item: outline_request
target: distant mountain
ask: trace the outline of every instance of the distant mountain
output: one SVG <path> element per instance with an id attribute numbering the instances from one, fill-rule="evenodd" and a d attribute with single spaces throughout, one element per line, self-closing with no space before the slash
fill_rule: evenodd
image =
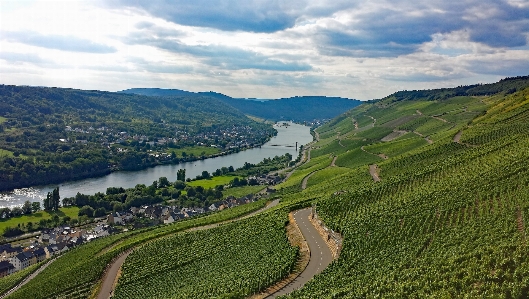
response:
<path id="1" fill-rule="evenodd" d="M 361 104 L 361 101 L 337 97 L 311 96 L 303 96 L 262 101 L 258 101 L 254 99 L 249 99 L 233 98 L 220 93 L 212 92 L 191 92 L 175 89 L 143 88 L 135 88 L 121 91 L 123 93 L 129 93 L 152 96 L 183 96 L 208 97 L 215 98 L 228 104 L 246 114 L 274 121 L 283 120 L 306 121 L 311 121 L 315 119 L 330 119 L 340 114 Z"/>

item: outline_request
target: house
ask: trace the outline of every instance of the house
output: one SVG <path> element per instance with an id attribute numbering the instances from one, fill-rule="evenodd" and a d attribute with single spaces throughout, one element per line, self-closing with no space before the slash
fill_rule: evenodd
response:
<path id="1" fill-rule="evenodd" d="M 70 247 L 68 246 L 66 242 L 60 242 L 62 243 L 57 243 L 58 253 L 63 253 L 69 250 Z"/>
<path id="2" fill-rule="evenodd" d="M 36 263 L 36 258 L 31 251 L 26 251 L 26 252 L 22 252 L 11 258 L 10 259 L 11 264 L 13 264 L 13 265 L 17 271 L 19 271 L 28 267 Z"/>
<path id="3" fill-rule="evenodd" d="M 137 215 L 136 214 L 140 213 L 140 209 L 136 207 L 131 207 L 130 210 L 133 215 Z"/>
<path id="4" fill-rule="evenodd" d="M 108 216 L 107 221 L 108 223 L 119 224 L 124 224 L 124 222 L 121 216 L 118 212 L 113 212 L 115 213 L 112 213 Z"/>
<path id="5" fill-rule="evenodd" d="M 163 220 L 164 224 L 168 224 L 172 223 L 178 219 L 177 217 L 176 219 L 174 212 L 173 214 L 172 212 L 167 215 L 163 217 Z"/>
<path id="6" fill-rule="evenodd" d="M 46 247 L 44 247 L 45 255 L 46 253 L 46 258 L 48 259 L 57 254 L 58 254 L 58 247 L 55 245 L 50 245 Z"/>
<path id="7" fill-rule="evenodd" d="M 46 259 L 46 255 L 47 256 L 45 251 L 44 248 L 40 247 L 39 247 L 33 251 L 33 255 L 35 256 L 36 260 L 37 263 L 42 261 Z"/>
<path id="8" fill-rule="evenodd" d="M 15 272 L 16 272 L 16 268 L 8 261 L 6 260 L 2 260 L 4 261 L 0 261 L 0 277 L 3 277 L 11 274 Z"/>
<path id="9" fill-rule="evenodd" d="M 12 247 L 11 244 L 7 244 L 3 245 L 0 245 L 0 253 L 1 257 L 0 260 L 8 260 L 13 257 L 15 256 L 23 250 L 21 247 Z"/>

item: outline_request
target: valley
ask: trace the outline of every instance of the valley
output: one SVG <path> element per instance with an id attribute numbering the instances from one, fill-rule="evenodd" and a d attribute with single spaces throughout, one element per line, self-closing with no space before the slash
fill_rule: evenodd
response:
<path id="1" fill-rule="evenodd" d="M 488 297 L 525 298 L 529 292 L 527 238 L 527 218 L 529 208 L 529 76 L 507 78 L 495 83 L 436 89 L 397 92 L 381 99 L 368 101 L 335 117 L 314 130 L 315 140 L 303 148 L 300 163 L 288 171 L 287 179 L 272 187 L 266 199 L 198 217 L 158 226 L 131 230 L 93 241 L 64 253 L 34 278 L 6 298 L 97 298 L 106 267 L 121 254 L 134 249 L 123 262 L 113 296 L 119 298 L 246 298 L 259 293 L 290 275 L 300 258 L 301 246 L 290 243 L 287 237 L 287 223 L 310 227 L 311 208 L 325 227 L 323 237 L 331 242 L 336 234 L 340 235 L 339 254 L 334 261 L 331 251 L 321 249 L 320 264 L 306 266 L 315 269 L 303 283 L 276 295 L 280 298 L 467 298 Z M 311 251 L 328 245 L 308 243 Z"/>

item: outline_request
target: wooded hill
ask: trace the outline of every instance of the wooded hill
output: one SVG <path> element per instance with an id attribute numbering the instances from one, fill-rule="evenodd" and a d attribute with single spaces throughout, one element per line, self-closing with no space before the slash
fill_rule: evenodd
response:
<path id="1" fill-rule="evenodd" d="M 229 144 L 259 145 L 266 141 L 276 131 L 270 126 L 253 121 L 237 110 L 214 98 L 165 97 L 151 97 L 118 93 L 57 88 L 14 86 L 0 85 L 0 191 L 37 184 L 46 184 L 104 174 L 114 169 L 137 169 L 162 163 L 176 163 L 180 160 L 194 158 L 170 155 L 174 148 L 196 147 L 197 143 L 204 144 L 204 151 L 212 145 L 218 146 L 218 153 Z M 222 132 L 238 133 L 246 138 L 230 137 Z M 158 157 L 149 154 L 152 150 Z"/>
<path id="2" fill-rule="evenodd" d="M 183 95 L 190 96 L 216 98 L 234 107 L 244 113 L 253 116 L 272 121 L 291 120 L 298 122 L 310 122 L 317 120 L 331 119 L 344 112 L 361 104 L 361 101 L 337 97 L 311 96 L 304 96 L 267 100 L 261 100 L 234 98 L 215 92 L 200 92 L 196 93 L 175 89 L 141 88 L 134 88 L 122 91 L 124 93 L 129 93 L 153 96 L 181 96 Z"/>

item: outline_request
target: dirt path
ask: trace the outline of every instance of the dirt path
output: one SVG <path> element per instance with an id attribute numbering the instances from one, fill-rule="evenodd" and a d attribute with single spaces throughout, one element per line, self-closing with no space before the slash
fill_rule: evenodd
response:
<path id="1" fill-rule="evenodd" d="M 54 261 L 55 261 L 57 257 L 54 258 L 50 260 L 39 268 L 34 272 L 28 276 L 17 285 L 13 288 L 2 295 L 1 294 L 0 298 L 4 298 L 16 291 L 21 287 L 30 281 L 34 278 L 41 272 L 46 268 Z"/>
<path id="2" fill-rule="evenodd" d="M 437 116 L 430 116 L 433 118 L 439 120 L 443 122 L 448 123 L 448 121 L 444 119 Z"/>
<path id="3" fill-rule="evenodd" d="M 462 135 L 462 131 L 460 131 L 454 136 L 453 141 L 453 142 L 460 143 L 461 143 L 460 140 Z"/>
<path id="4" fill-rule="evenodd" d="M 416 112 L 418 115 L 423 115 L 423 113 L 417 109 Z"/>
<path id="5" fill-rule="evenodd" d="M 522 236 L 522 242 L 525 246 L 526 242 L 526 237 L 525 228 L 522 211 L 521 210 L 519 206 L 517 210 L 516 217 L 517 229 L 518 229 Z"/>
<path id="6" fill-rule="evenodd" d="M 337 155 L 336 157 L 335 155 L 330 165 L 330 167 L 336 167 L 335 163 L 337 159 Z"/>
<path id="7" fill-rule="evenodd" d="M 307 184 L 308 180 L 312 175 L 316 173 L 316 171 L 314 171 L 312 172 L 305 177 L 302 182 L 302 187 L 301 185 L 302 190 L 305 190 L 307 188 Z"/>
<path id="8" fill-rule="evenodd" d="M 382 180 L 379 177 L 378 172 L 378 168 L 376 164 L 371 164 L 373 165 L 369 165 L 369 168 L 370 174 L 375 182 L 379 182 Z"/>
<path id="9" fill-rule="evenodd" d="M 365 115 L 373 120 L 373 126 L 376 122 L 376 119 L 374 117 L 367 115 Z"/>
<path id="10" fill-rule="evenodd" d="M 303 286 L 316 275 L 320 273 L 332 262 L 333 258 L 332 253 L 316 229 L 308 219 L 311 211 L 310 208 L 295 212 L 294 218 L 306 241 L 310 250 L 310 259 L 308 264 L 304 271 L 292 282 L 277 292 L 266 298 L 274 298 L 291 293 L 293 291 L 302 287 Z"/>
<path id="11" fill-rule="evenodd" d="M 127 257 L 136 247 L 127 251 L 113 261 L 111 265 L 103 275 L 103 280 L 97 299 L 107 299 L 112 297 L 112 292 L 114 291 L 117 281 L 119 278 L 121 267 L 125 261 Z M 211 224 L 203 226 L 191 228 L 182 232 L 195 231 L 209 229 L 216 227 L 220 225 L 250 217 L 269 209 L 275 206 L 279 203 L 279 199 L 276 199 L 266 206 L 258 210 L 241 217 L 235 219 L 224 221 L 219 223 Z"/>

